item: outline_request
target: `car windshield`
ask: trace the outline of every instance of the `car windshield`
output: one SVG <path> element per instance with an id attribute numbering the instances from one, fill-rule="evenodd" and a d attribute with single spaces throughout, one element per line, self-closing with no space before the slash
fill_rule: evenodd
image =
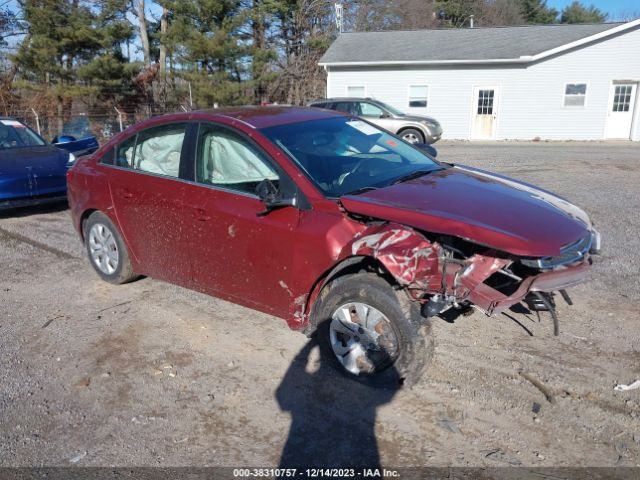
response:
<path id="1" fill-rule="evenodd" d="M 379 101 L 377 101 L 378 105 L 382 107 L 391 113 L 396 116 L 404 116 L 407 115 L 403 112 L 389 105 Z"/>
<path id="2" fill-rule="evenodd" d="M 350 193 L 358 193 L 368 189 L 385 187 L 419 172 L 425 174 L 443 167 L 426 154 L 376 127 L 359 119 L 341 116 L 332 118 L 277 126 L 261 129 L 262 133 L 289 155 L 328 197 L 337 197 Z"/>
<path id="3" fill-rule="evenodd" d="M 38 135 L 25 125 L 15 120 L 10 120 L 4 119 L 0 121 L 0 149 L 8 149 L 21 147 L 38 146 L 47 145 Z"/>

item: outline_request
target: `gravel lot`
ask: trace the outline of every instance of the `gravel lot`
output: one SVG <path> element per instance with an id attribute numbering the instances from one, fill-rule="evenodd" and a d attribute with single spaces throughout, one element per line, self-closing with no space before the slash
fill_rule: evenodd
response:
<path id="1" fill-rule="evenodd" d="M 593 280 L 572 290 L 573 308 L 560 302 L 561 337 L 553 337 L 551 318 L 513 313 L 490 319 L 478 313 L 450 322 L 435 320 L 436 358 L 423 381 L 413 388 L 396 391 L 371 390 L 337 376 L 320 360 L 317 346 L 274 317 L 147 278 L 125 286 L 113 286 L 100 281 L 91 268 L 71 226 L 66 206 L 29 209 L 0 214 L 0 466 L 243 466 L 272 467 L 292 461 L 338 466 L 360 461 L 392 466 L 640 466 L 640 390 L 614 392 L 614 385 L 640 379 L 640 331 L 638 321 L 640 294 L 640 146 L 627 143 L 483 143 L 439 142 L 440 159 L 481 167 L 531 182 L 559 193 L 587 210 L 602 233 L 605 251 L 596 261 Z M 541 382 L 549 397 L 524 377 Z"/>

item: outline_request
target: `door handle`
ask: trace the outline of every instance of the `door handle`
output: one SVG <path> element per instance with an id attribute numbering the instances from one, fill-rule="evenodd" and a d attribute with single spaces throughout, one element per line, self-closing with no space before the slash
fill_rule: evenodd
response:
<path id="1" fill-rule="evenodd" d="M 134 194 L 130 191 L 126 189 L 122 189 L 121 192 L 122 197 L 128 199 L 133 198 L 134 196 Z"/>

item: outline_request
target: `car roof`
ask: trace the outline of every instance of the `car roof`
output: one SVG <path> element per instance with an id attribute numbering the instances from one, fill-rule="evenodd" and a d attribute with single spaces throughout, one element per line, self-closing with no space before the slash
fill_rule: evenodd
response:
<path id="1" fill-rule="evenodd" d="M 254 128 L 258 129 L 306 121 L 323 119 L 335 117 L 344 116 L 342 113 L 338 112 L 322 110 L 306 107 L 272 106 L 245 106 L 241 107 L 231 107 L 227 108 L 202 110 L 194 113 L 199 113 L 209 116 L 213 119 L 221 116 L 236 119 L 245 123 Z"/>
<path id="2" fill-rule="evenodd" d="M 376 102 L 375 98 L 365 97 L 335 97 L 331 98 L 313 100 L 310 104 L 318 103 L 337 102 L 361 101 L 369 101 Z"/>

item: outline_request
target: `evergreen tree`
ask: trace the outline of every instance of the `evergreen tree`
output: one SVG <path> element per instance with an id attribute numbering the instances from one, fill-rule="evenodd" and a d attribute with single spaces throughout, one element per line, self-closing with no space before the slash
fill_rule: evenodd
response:
<path id="1" fill-rule="evenodd" d="M 177 0 L 162 2 L 162 6 L 167 8 L 172 16 L 165 39 L 171 50 L 175 53 L 180 75 L 191 84 L 194 102 L 200 107 L 209 106 L 215 103 L 224 104 L 246 103 L 250 101 L 241 82 L 249 79 L 250 57 L 250 34 L 244 29 L 249 19 L 249 11 L 242 9 L 240 0 Z"/>
<path id="2" fill-rule="evenodd" d="M 24 20 L 28 23 L 28 44 L 21 47 L 14 60 L 23 79 L 30 82 L 30 86 L 44 86 L 44 95 L 53 99 L 56 107 L 57 131 L 61 132 L 65 117 L 69 117 L 73 99 L 93 94 L 101 96 L 114 96 L 114 88 L 122 89 L 123 80 L 130 79 L 134 69 L 122 55 L 120 45 L 132 35 L 131 27 L 126 19 L 126 0 L 81 1 L 77 0 L 24 0 L 22 7 Z"/>
<path id="3" fill-rule="evenodd" d="M 544 24 L 555 23 L 559 12 L 555 9 L 547 6 L 546 0 L 520 0 L 521 6 L 521 13 L 527 23 L 534 24 Z"/>
<path id="4" fill-rule="evenodd" d="M 574 24 L 579 23 L 601 23 L 605 21 L 607 17 L 607 14 L 601 11 L 594 6 L 586 7 L 578 1 L 575 1 L 563 9 L 561 14 L 560 21 L 562 23 Z"/>

